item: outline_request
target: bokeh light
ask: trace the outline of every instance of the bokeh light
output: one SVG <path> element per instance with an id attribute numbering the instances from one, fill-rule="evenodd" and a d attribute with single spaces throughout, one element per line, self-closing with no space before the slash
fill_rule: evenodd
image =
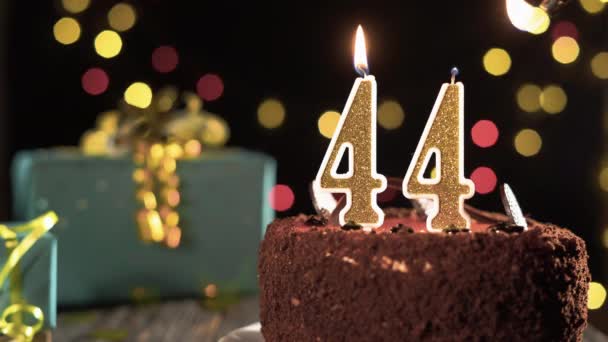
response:
<path id="1" fill-rule="evenodd" d="M 91 95 L 97 95 L 101 94 L 107 90 L 109 83 L 109 78 L 107 74 L 103 69 L 99 68 L 90 68 L 82 75 L 81 81 L 82 87 L 85 92 Z"/>
<path id="2" fill-rule="evenodd" d="M 587 12 L 591 14 L 596 14 L 600 12 L 604 9 L 605 3 L 599 0 L 581 0 L 579 1 L 583 9 Z"/>
<path id="3" fill-rule="evenodd" d="M 405 115 L 404 111 L 402 107 L 397 101 L 391 100 L 385 100 L 380 104 L 378 108 L 377 117 L 379 125 L 388 130 L 396 129 L 401 126 L 404 120 Z"/>
<path id="4" fill-rule="evenodd" d="M 151 61 L 152 59 L 152 65 L 155 70 L 161 73 L 167 73 L 173 71 L 177 66 L 179 62 L 179 57 L 176 49 L 171 46 L 160 46 L 153 51 Z"/>
<path id="5" fill-rule="evenodd" d="M 219 76 L 215 74 L 210 73 L 202 76 L 198 81 L 196 87 L 198 95 L 204 100 L 208 101 L 212 101 L 218 99 L 223 93 L 224 89 L 224 85 L 222 80 Z"/>
<path id="6" fill-rule="evenodd" d="M 54 36 L 57 41 L 62 44 L 67 45 L 71 44 L 77 41 L 80 37 L 81 33 L 81 29 L 79 24 L 77 20 L 73 18 L 67 17 L 63 17 L 54 24 L 53 31 Z"/>
<path id="7" fill-rule="evenodd" d="M 125 102 L 133 106 L 140 108 L 147 108 L 151 104 L 152 100 L 152 91 L 150 87 L 146 84 L 142 82 L 134 82 L 127 88 L 124 94 L 124 98 Z"/>
<path id="8" fill-rule="evenodd" d="M 560 86 L 554 85 L 549 85 L 543 89 L 539 98 L 542 109 L 546 112 L 550 114 L 555 114 L 560 112 L 564 110 L 567 104 L 567 96 L 564 90 Z"/>
<path id="9" fill-rule="evenodd" d="M 136 13 L 134 9 L 130 4 L 124 3 L 118 3 L 112 7 L 108 13 L 108 22 L 111 28 L 117 31 L 121 32 L 126 31 L 132 28 L 136 21 Z"/>
<path id="10" fill-rule="evenodd" d="M 601 79 L 608 79 L 608 52 L 604 51 L 596 54 L 591 61 L 591 69 L 593 74 L 597 77 Z"/>
<path id="11" fill-rule="evenodd" d="M 539 111 L 541 107 L 540 100 L 540 96 L 542 91 L 540 87 L 534 84 L 523 84 L 518 90 L 516 94 L 516 100 L 518 105 L 523 111 L 528 112 L 535 112 Z"/>
<path id="12" fill-rule="evenodd" d="M 606 297 L 607 293 L 605 287 L 601 284 L 597 282 L 589 282 L 588 299 L 588 309 L 593 310 L 599 309 L 604 304 Z"/>
<path id="13" fill-rule="evenodd" d="M 499 134 L 498 128 L 492 121 L 488 120 L 480 120 L 472 127 L 471 132 L 472 139 L 475 144 L 480 147 L 485 148 L 493 146 L 496 142 L 498 138 Z"/>
<path id="14" fill-rule="evenodd" d="M 85 10 L 89 7 L 90 3 L 90 0 L 62 0 L 61 2 L 64 9 L 69 12 L 72 13 L 79 13 Z"/>
<path id="15" fill-rule="evenodd" d="M 333 135 L 338 123 L 340 119 L 340 113 L 333 111 L 326 111 L 319 117 L 318 122 L 318 128 L 321 135 L 327 138 L 331 139 Z"/>
<path id="16" fill-rule="evenodd" d="M 480 194 L 487 194 L 491 192 L 496 188 L 497 182 L 497 177 L 494 171 L 488 167 L 482 166 L 475 169 L 471 174 L 470 179 L 474 182 L 475 186 L 475 191 Z"/>
<path id="17" fill-rule="evenodd" d="M 553 40 L 557 40 L 559 38 L 564 36 L 574 38 L 572 39 L 578 40 L 579 36 L 578 30 L 575 24 L 569 21 L 562 20 L 554 24 L 551 32 L 551 36 Z"/>
<path id="18" fill-rule="evenodd" d="M 293 205 L 295 200 L 295 196 L 291 188 L 287 185 L 282 184 L 278 184 L 273 186 L 269 194 L 269 200 L 271 208 L 277 211 L 285 211 L 290 209 Z"/>
<path id="19" fill-rule="evenodd" d="M 520 30 L 529 32 L 535 34 L 540 34 L 546 31 L 550 24 L 550 19 L 545 10 L 537 6 L 533 6 L 524 0 L 507 0 L 506 3 L 508 17 L 513 25 Z"/>
<path id="20" fill-rule="evenodd" d="M 542 139 L 539 134 L 535 130 L 531 129 L 523 129 L 516 134 L 514 141 L 514 145 L 517 152 L 522 155 L 526 157 L 530 157 L 538 154 L 542 146 Z"/>
<path id="21" fill-rule="evenodd" d="M 499 48 L 492 48 L 487 51 L 483 57 L 483 65 L 485 70 L 490 74 L 496 76 L 500 76 L 506 74 L 509 70 L 511 66 L 511 59 L 507 51 L 503 49 Z"/>
<path id="22" fill-rule="evenodd" d="M 119 54 L 122 48 L 122 41 L 120 36 L 116 32 L 109 30 L 104 30 L 95 37 L 94 44 L 96 52 L 101 56 L 105 58 L 110 58 L 114 57 Z"/>
<path id="23" fill-rule="evenodd" d="M 577 59 L 580 52 L 579 46 L 577 42 L 574 38 L 566 36 L 562 36 L 555 40 L 552 45 L 552 54 L 554 59 L 560 63 L 564 64 L 568 64 L 573 62 Z"/>
<path id="24" fill-rule="evenodd" d="M 600 188 L 604 191 L 608 192 L 608 167 L 606 167 L 602 169 L 599 174 L 599 182 Z"/>
<path id="25" fill-rule="evenodd" d="M 263 100 L 258 107 L 257 112 L 257 118 L 260 125 L 266 128 L 271 129 L 277 128 L 283 124 L 285 117 L 285 109 L 283 104 L 279 100 L 272 98 Z"/>

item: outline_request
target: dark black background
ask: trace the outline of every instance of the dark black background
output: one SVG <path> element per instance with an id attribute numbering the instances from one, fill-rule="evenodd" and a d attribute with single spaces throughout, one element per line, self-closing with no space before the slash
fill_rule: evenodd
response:
<path id="1" fill-rule="evenodd" d="M 5 76 L 4 147 L 9 158 L 20 149 L 76 144 L 84 131 L 93 126 L 97 113 L 113 108 L 127 86 L 134 81 L 146 81 L 156 89 L 172 83 L 184 90 L 194 90 L 197 79 L 206 72 L 216 73 L 224 79 L 225 89 L 222 98 L 204 105 L 206 109 L 221 114 L 232 126 L 230 145 L 268 152 L 278 160 L 278 182 L 290 185 L 297 195 L 294 208 L 280 215 L 312 210 L 306 187 L 316 173 L 328 143 L 317 131 L 317 118 L 328 108 L 341 111 L 356 75 L 352 66 L 352 45 L 355 28 L 361 23 L 366 31 L 370 69 L 378 81 L 379 99 L 396 98 L 406 110 L 405 125 L 395 131 L 378 130 L 378 171 L 388 176 L 403 176 L 442 82 L 448 81 L 450 67 L 459 66 L 466 91 L 466 174 L 482 164 L 494 168 L 500 181 L 511 183 L 525 211 L 537 218 L 570 227 L 588 241 L 594 275 L 601 273 L 601 230 L 603 226 L 603 196 L 596 182 L 603 144 L 602 92 L 606 84 L 594 78 L 589 69 L 589 59 L 598 51 L 606 48 L 606 16 L 588 16 L 575 0 L 554 18 L 571 20 L 579 27 L 582 53 L 577 62 L 563 66 L 550 58 L 551 34 L 536 36 L 516 30 L 508 21 L 503 1 L 314 1 L 302 2 L 172 1 L 150 0 L 133 2 L 139 16 L 135 27 L 122 35 L 125 46 L 116 58 L 105 60 L 94 53 L 93 37 L 107 26 L 106 14 L 116 1 L 93 1 L 91 8 L 75 16 L 84 30 L 78 43 L 63 47 L 53 39 L 52 24 L 66 14 L 57 1 L 12 1 L 5 12 Z M 556 115 L 522 113 L 515 103 L 515 90 L 524 82 L 561 84 L 569 96 L 566 111 Z M 286 122 L 276 130 L 263 129 L 256 121 L 256 106 L 268 96 L 278 97 L 286 106 Z M 486 49 L 496 46 L 508 49 L 514 64 L 506 76 L 496 78 L 484 72 L 481 61 Z M 526 159 L 515 152 L 512 141 L 516 131 L 528 127 L 538 130 L 543 138 L 543 147 L 539 155 Z M 152 50 L 163 43 L 176 46 L 181 62 L 174 72 L 162 75 L 154 71 L 149 60 Z M 501 131 L 498 144 L 483 150 L 472 143 L 468 131 L 478 119 L 492 119 Z M 100 96 L 89 96 L 81 89 L 80 76 L 93 65 L 104 68 L 110 76 L 110 89 Z M 484 209 L 500 210 L 497 191 L 487 195 L 478 195 L 469 202 Z"/>

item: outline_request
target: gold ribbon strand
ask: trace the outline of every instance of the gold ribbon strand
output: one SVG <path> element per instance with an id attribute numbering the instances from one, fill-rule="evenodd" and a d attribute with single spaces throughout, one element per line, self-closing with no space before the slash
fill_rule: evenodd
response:
<path id="1" fill-rule="evenodd" d="M 44 321 L 44 315 L 42 311 L 39 307 L 29 304 L 21 297 L 21 274 L 18 265 L 20 260 L 39 239 L 56 224 L 58 218 L 55 212 L 50 211 L 41 216 L 22 225 L 12 228 L 12 229 L 5 225 L 0 225 L 0 237 L 4 240 L 8 255 L 7 261 L 0 270 L 0 287 L 4 284 L 10 276 L 10 289 L 11 305 L 4 309 L 0 318 L 0 330 L 3 334 L 12 338 L 16 341 L 23 342 L 30 342 L 38 331 L 42 328 Z M 29 315 L 34 323 L 28 324 L 23 320 L 24 315 Z M 18 233 L 30 233 L 19 242 L 17 238 Z"/>

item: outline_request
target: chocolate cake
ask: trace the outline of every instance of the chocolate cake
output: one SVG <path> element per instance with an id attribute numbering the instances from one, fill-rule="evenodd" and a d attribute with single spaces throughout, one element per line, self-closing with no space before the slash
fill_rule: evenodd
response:
<path id="1" fill-rule="evenodd" d="M 475 211 L 471 231 L 456 228 L 440 233 L 425 232 L 425 218 L 410 209 L 390 209 L 387 214 L 384 225 L 370 233 L 354 223 L 343 227 L 330 224 L 323 218 L 300 216 L 275 220 L 269 227 L 260 249 L 259 273 L 262 332 L 266 342 L 285 341 L 581 341 L 587 318 L 587 292 L 590 279 L 584 242 L 570 231 L 553 225 L 530 221 L 528 230 L 505 223 L 506 216 Z"/>

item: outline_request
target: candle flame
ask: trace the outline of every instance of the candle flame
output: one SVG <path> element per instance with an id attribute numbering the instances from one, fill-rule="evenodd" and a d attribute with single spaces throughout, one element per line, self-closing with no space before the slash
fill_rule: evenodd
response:
<path id="1" fill-rule="evenodd" d="M 545 10 L 539 7 L 531 5 L 524 0 L 506 0 L 506 6 L 508 17 L 513 25 L 520 30 L 529 32 L 535 34 L 539 34 L 545 32 L 551 22 L 549 16 Z"/>
<path id="2" fill-rule="evenodd" d="M 363 30 L 361 25 L 359 25 L 356 32 L 354 52 L 354 66 L 356 71 L 363 76 L 368 75 L 368 65 L 367 60 L 365 39 Z"/>

